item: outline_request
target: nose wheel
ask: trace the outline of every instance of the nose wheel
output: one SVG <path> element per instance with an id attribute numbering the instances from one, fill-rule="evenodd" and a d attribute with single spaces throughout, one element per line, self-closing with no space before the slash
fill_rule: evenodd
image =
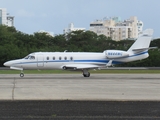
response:
<path id="1" fill-rule="evenodd" d="M 20 77 L 24 77 L 24 73 L 20 73 Z"/>

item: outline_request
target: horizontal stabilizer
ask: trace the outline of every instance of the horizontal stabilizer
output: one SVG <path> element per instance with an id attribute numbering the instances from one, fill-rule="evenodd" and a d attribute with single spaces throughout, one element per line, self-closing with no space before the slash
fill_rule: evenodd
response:
<path id="1" fill-rule="evenodd" d="M 138 51 L 136 52 L 143 51 L 152 49 L 156 49 L 158 47 L 150 47 L 148 48 L 144 48 L 136 49 L 132 49 L 132 51 Z"/>

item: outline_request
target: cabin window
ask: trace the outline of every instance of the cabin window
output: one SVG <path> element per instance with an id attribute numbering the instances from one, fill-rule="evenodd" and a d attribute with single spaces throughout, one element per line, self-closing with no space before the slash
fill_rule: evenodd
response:
<path id="1" fill-rule="evenodd" d="M 49 60 L 49 57 L 47 57 L 47 60 Z"/>
<path id="2" fill-rule="evenodd" d="M 55 60 L 55 57 L 53 57 L 53 60 Z"/>
<path id="3" fill-rule="evenodd" d="M 64 57 L 65 60 L 67 60 L 67 57 Z"/>
<path id="4" fill-rule="evenodd" d="M 70 57 L 70 60 L 73 60 L 73 57 Z"/>
<path id="5" fill-rule="evenodd" d="M 59 60 L 61 60 L 61 57 L 59 57 Z"/>

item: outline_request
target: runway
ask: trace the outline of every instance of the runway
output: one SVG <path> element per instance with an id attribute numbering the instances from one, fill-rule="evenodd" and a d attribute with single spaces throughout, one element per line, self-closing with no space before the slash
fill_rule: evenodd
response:
<path id="1" fill-rule="evenodd" d="M 25 74 L 25 78 L 21 78 L 16 74 L 0 74 L 0 100 L 79 100 L 102 101 L 156 101 L 160 101 L 160 74 L 91 74 L 91 77 L 88 78 L 84 77 L 80 74 L 35 74 Z"/>
<path id="2" fill-rule="evenodd" d="M 55 120 L 70 120 L 81 119 L 85 120 L 96 119 L 107 120 L 105 119 L 116 120 L 120 120 L 147 119 L 156 120 L 160 118 L 160 78 L 160 74 L 92 74 L 90 78 L 86 78 L 79 74 L 38 74 L 34 75 L 30 74 L 25 74 L 25 78 L 20 78 L 19 75 L 7 75 L 9 74 L 4 75 L 0 74 L 0 119 L 7 120 L 13 120 L 36 119 L 41 120 L 46 119 Z"/>

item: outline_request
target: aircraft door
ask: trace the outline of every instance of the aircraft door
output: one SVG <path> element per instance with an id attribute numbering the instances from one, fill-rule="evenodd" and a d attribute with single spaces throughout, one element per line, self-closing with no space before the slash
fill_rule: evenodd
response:
<path id="1" fill-rule="evenodd" d="M 44 65 L 44 60 L 43 55 L 37 55 L 37 67 L 43 67 Z"/>

